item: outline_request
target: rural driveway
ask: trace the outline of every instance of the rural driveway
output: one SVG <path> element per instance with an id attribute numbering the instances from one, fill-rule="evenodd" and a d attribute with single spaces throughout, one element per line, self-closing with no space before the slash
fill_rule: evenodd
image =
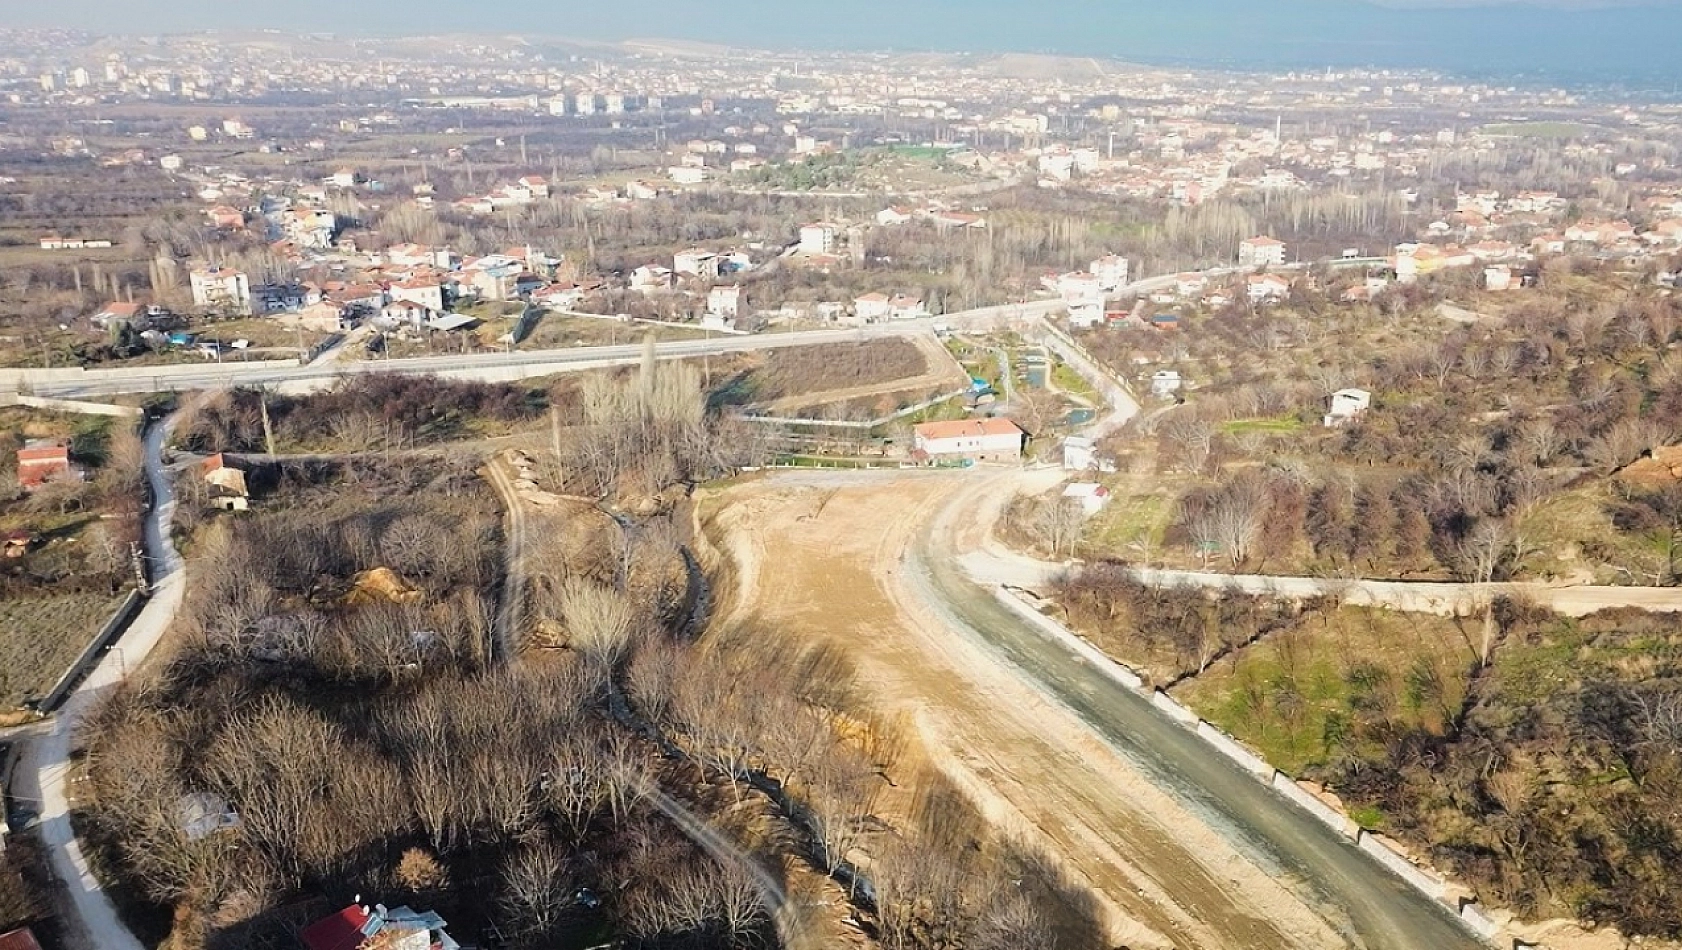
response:
<path id="1" fill-rule="evenodd" d="M 72 828 L 67 782 L 75 731 L 84 715 L 108 692 L 120 683 L 130 668 L 138 667 L 154 649 L 170 625 L 182 601 L 185 583 L 181 560 L 168 534 L 175 504 L 169 473 L 162 464 L 161 451 L 174 421 L 173 417 L 151 429 L 146 438 L 146 473 L 154 501 L 144 526 L 146 552 L 152 563 L 153 592 L 132 624 L 75 690 L 51 722 L 49 732 L 26 743 L 15 773 L 13 792 L 18 798 L 38 802 L 38 832 L 70 906 L 66 926 L 81 947 L 97 950 L 143 950 L 142 945 L 124 925 L 92 872 Z"/>

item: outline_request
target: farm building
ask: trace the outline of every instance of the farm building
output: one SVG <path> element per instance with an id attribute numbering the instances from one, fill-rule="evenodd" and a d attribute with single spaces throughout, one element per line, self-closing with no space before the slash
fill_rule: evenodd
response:
<path id="1" fill-rule="evenodd" d="M 976 419 L 923 423 L 913 428 L 913 457 L 933 460 L 969 458 L 979 461 L 1014 461 L 1021 457 L 1025 434 L 1013 421 L 1003 418 Z"/>
<path id="2" fill-rule="evenodd" d="M 17 452 L 17 470 L 19 486 L 26 490 L 34 490 L 51 481 L 81 481 L 86 476 L 81 467 L 73 463 L 70 458 L 71 444 L 69 439 L 33 439 Z"/>

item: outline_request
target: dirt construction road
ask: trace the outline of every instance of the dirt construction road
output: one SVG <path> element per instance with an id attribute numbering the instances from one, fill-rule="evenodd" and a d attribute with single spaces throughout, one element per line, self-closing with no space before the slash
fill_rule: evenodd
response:
<path id="1" fill-rule="evenodd" d="M 1385 916 L 1315 877 L 1318 857 L 1267 846 L 1271 835 L 1315 834 L 1294 824 L 1234 829 L 1218 804 L 1196 794 L 1129 743 L 1125 721 L 1094 721 L 1092 710 L 1108 713 L 1111 699 L 1098 684 L 1077 677 L 1049 686 L 1035 677 L 1056 672 L 1020 664 L 975 628 L 1000 622 L 990 615 L 967 616 L 992 596 L 976 586 L 953 595 L 930 562 L 954 562 L 923 539 L 940 532 L 956 546 L 980 543 L 963 529 L 981 523 L 967 514 L 969 505 L 1002 487 L 996 474 L 789 473 L 731 486 L 709 502 L 714 532 L 737 566 L 741 585 L 733 602 L 763 630 L 794 640 L 828 639 L 849 649 L 864 683 L 886 710 L 904 712 L 916 726 L 916 756 L 942 770 L 1000 829 L 1062 858 L 1072 875 L 1087 884 L 1105 901 L 1111 940 L 1133 948 L 1314 948 L 1346 946 L 1446 950 L 1477 946 L 1444 914 Z M 1341 850 L 1360 883 L 1380 888 L 1373 902 L 1387 903 L 1401 887 L 1329 834 L 1312 846 Z M 1244 785 L 1263 808 L 1289 813 L 1283 801 L 1235 772 L 1211 780 Z M 1416 939 L 1387 930 L 1417 929 Z"/>

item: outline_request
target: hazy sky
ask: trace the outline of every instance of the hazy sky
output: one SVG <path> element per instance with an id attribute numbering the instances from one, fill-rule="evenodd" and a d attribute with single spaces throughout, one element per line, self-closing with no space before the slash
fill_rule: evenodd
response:
<path id="1" fill-rule="evenodd" d="M 571 0 L 504 0 L 490 4 L 435 0 L 0 0 L 0 19 L 20 25 L 56 25 L 115 31 L 166 31 L 249 26 L 407 34 L 451 32 L 528 33 L 588 39 L 668 37 L 750 45 L 988 51 L 1017 50 L 1246 66 L 1412 65 L 1461 70 L 1520 71 L 1586 78 L 1609 73 L 1662 78 L 1666 85 L 1682 73 L 1675 51 L 1682 34 L 1682 0 L 1633 3 L 1599 0 L 1382 0 L 1382 4 L 1353 0 L 738 0 L 700 4 L 690 0 L 621 0 L 607 5 Z"/>

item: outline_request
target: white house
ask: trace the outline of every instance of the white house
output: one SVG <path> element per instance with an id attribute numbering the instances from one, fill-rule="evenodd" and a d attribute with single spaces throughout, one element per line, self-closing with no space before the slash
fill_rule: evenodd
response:
<path id="1" fill-rule="evenodd" d="M 418 278 L 392 284 L 390 288 L 390 296 L 393 302 L 402 301 L 411 301 L 436 313 L 444 310 L 443 287 L 438 280 L 426 278 Z"/>
<path id="2" fill-rule="evenodd" d="M 243 314 L 250 314 L 252 309 L 249 280 L 246 274 L 241 271 L 225 268 L 211 267 L 193 270 L 190 274 L 190 283 L 194 305 L 201 307 L 229 308 Z"/>
<path id="3" fill-rule="evenodd" d="M 1105 292 L 1113 292 L 1128 284 L 1130 265 L 1128 259 L 1117 255 L 1110 255 L 1091 262 L 1088 270 L 1096 278 Z"/>
<path id="4" fill-rule="evenodd" d="M 877 225 L 886 227 L 902 225 L 912 220 L 912 213 L 899 207 L 891 206 L 878 212 L 876 216 Z"/>
<path id="5" fill-rule="evenodd" d="M 895 294 L 888 302 L 888 318 L 895 320 L 918 319 L 930 315 L 921 297 L 903 294 Z"/>
<path id="6" fill-rule="evenodd" d="M 809 254 L 829 254 L 834 252 L 837 240 L 838 230 L 836 225 L 824 222 L 805 224 L 799 230 L 799 251 Z"/>
<path id="7" fill-rule="evenodd" d="M 875 322 L 886 318 L 889 313 L 890 297 L 877 291 L 854 298 L 854 315 L 860 322 Z"/>
<path id="8" fill-rule="evenodd" d="M 1287 246 L 1284 242 L 1265 236 L 1259 236 L 1242 241 L 1239 246 L 1238 263 L 1239 267 L 1252 267 L 1281 266 L 1285 263 Z"/>
<path id="9" fill-rule="evenodd" d="M 1011 419 L 991 418 L 933 422 L 916 425 L 913 430 L 913 453 L 931 459 L 969 458 L 981 461 L 1013 461 L 1020 458 L 1025 434 Z"/>
<path id="10" fill-rule="evenodd" d="M 711 251 L 693 248 L 674 254 L 672 271 L 677 274 L 693 276 L 706 280 L 716 280 L 720 274 L 720 261 L 718 255 Z"/>
<path id="11" fill-rule="evenodd" d="M 1515 286 L 1511 268 L 1505 265 L 1492 265 L 1484 268 L 1484 284 L 1486 289 L 1492 291 L 1503 291 L 1511 289 Z"/>
<path id="12" fill-rule="evenodd" d="M 1061 494 L 1063 499 L 1079 504 L 1083 514 L 1089 517 L 1101 510 L 1112 499 L 1109 490 L 1098 483 L 1090 482 L 1075 482 L 1066 486 Z"/>
<path id="13" fill-rule="evenodd" d="M 713 314 L 733 320 L 739 315 L 741 295 L 741 285 L 720 285 L 710 289 L 708 296 L 707 313 Z"/>
<path id="14" fill-rule="evenodd" d="M 1254 302 L 1259 302 L 1282 299 L 1290 294 L 1290 283 L 1283 278 L 1273 274 L 1253 275 L 1247 279 L 1247 297 Z"/>
<path id="15" fill-rule="evenodd" d="M 1073 471 L 1083 471 L 1097 469 L 1098 461 L 1094 439 L 1082 436 L 1070 436 L 1065 439 L 1063 446 L 1063 469 Z"/>
<path id="16" fill-rule="evenodd" d="M 643 265 L 633 270 L 629 279 L 630 289 L 645 294 L 669 289 L 671 285 L 671 271 L 665 268 L 652 265 Z"/>
<path id="17" fill-rule="evenodd" d="M 1370 407 L 1371 394 L 1364 390 L 1350 388 L 1337 391 L 1331 395 L 1329 409 L 1323 418 L 1323 425 L 1327 427 L 1337 427 L 1359 417 Z"/>
<path id="18" fill-rule="evenodd" d="M 1163 369 L 1153 374 L 1151 378 L 1151 396 L 1159 398 L 1170 398 L 1182 388 L 1183 380 L 1178 371 L 1169 369 Z"/>

